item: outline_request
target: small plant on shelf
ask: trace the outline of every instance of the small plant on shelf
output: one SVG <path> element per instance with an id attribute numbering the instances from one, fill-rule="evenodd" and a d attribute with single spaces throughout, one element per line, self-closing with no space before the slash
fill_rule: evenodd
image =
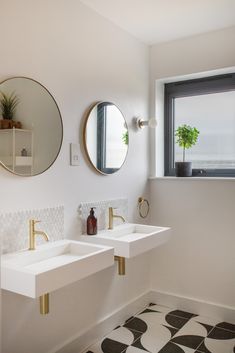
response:
<path id="1" fill-rule="evenodd" d="M 2 115 L 3 119 L 11 120 L 13 119 L 16 108 L 17 104 L 18 106 L 19 101 L 18 97 L 13 93 L 12 93 L 9 95 L 6 94 L 2 92 L 0 92 L 0 108 L 2 112 Z"/>
<path id="2" fill-rule="evenodd" d="M 179 126 L 175 132 L 176 142 L 179 146 L 179 147 L 183 148 L 183 162 L 176 162 L 175 165 L 176 172 L 176 176 L 192 176 L 192 163 L 190 162 L 185 162 L 185 153 L 186 149 L 189 149 L 197 143 L 198 137 L 200 132 L 194 127 L 189 126 L 189 125 L 184 124 L 180 126 Z"/>
<path id="3" fill-rule="evenodd" d="M 2 119 L 1 124 L 2 128 L 6 128 L 13 127 L 14 123 L 13 125 L 12 121 L 13 120 L 16 108 L 19 102 L 19 98 L 12 91 L 12 93 L 8 95 L 3 92 L 0 92 L 0 108 L 3 120 Z"/>

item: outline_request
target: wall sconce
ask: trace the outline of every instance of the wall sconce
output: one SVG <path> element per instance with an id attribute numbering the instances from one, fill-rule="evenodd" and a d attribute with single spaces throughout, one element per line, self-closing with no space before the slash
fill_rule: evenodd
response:
<path id="1" fill-rule="evenodd" d="M 138 130 L 141 129 L 142 129 L 147 126 L 147 127 L 151 128 L 155 128 L 157 125 L 157 120 L 154 118 L 152 118 L 148 120 L 143 120 L 143 119 L 139 117 L 134 119 L 136 120 L 134 121 L 135 125 Z"/>

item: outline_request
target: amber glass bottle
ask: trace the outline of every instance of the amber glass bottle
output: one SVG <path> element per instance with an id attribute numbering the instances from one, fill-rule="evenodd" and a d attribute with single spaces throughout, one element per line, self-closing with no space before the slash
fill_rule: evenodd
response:
<path id="1" fill-rule="evenodd" d="M 89 235 L 93 235 L 97 234 L 97 219 L 94 215 L 94 208 L 91 208 L 90 213 L 90 214 L 87 219 L 87 234 Z"/>

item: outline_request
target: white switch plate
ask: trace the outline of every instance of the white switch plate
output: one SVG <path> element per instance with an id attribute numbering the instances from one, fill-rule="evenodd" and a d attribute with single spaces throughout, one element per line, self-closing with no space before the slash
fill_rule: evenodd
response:
<path id="1" fill-rule="evenodd" d="M 70 165 L 74 166 L 78 166 L 79 164 L 79 144 L 74 143 L 70 143 Z"/>

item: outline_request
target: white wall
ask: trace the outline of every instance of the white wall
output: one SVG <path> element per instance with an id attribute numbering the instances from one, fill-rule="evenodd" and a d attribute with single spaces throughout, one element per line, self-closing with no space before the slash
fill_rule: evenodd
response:
<path id="1" fill-rule="evenodd" d="M 40 176 L 28 178 L 14 176 L 1 168 L 0 175 L 1 186 L 0 190 L 1 212 L 32 208 L 40 208 L 61 204 L 65 205 L 65 236 L 75 238 L 79 235 L 77 224 L 77 206 L 82 201 L 88 201 L 127 197 L 129 202 L 129 220 L 136 219 L 137 197 L 147 193 L 148 159 L 147 130 L 138 135 L 130 130 L 130 145 L 127 160 L 122 169 L 114 175 L 106 177 L 98 174 L 90 167 L 82 150 L 79 167 L 69 167 L 69 143 L 78 141 L 82 144 L 82 130 L 84 114 L 92 102 L 101 100 L 112 101 L 122 110 L 129 126 L 133 117 L 137 115 L 148 117 L 148 95 L 149 49 L 144 45 L 84 6 L 77 0 L 44 0 L 40 1 L 22 0 L 2 0 L 1 4 L 0 21 L 0 30 L 2 34 L 0 75 L 1 79 L 17 75 L 31 77 L 45 85 L 54 96 L 61 110 L 64 126 L 64 139 L 61 152 L 56 162 L 50 169 Z M 39 316 L 38 304 L 25 297 L 5 292 L 3 296 L 3 353 L 45 353 L 57 345 L 85 330 L 96 322 L 144 292 L 149 288 L 148 263 L 148 254 L 131 261 L 127 265 L 128 276 L 122 278 L 117 276 L 115 268 L 111 268 L 52 294 L 50 315 L 46 317 Z"/>
<path id="2" fill-rule="evenodd" d="M 153 251 L 152 266 L 152 289 L 159 291 L 168 292 L 183 297 L 192 297 L 197 300 L 212 302 L 222 306 L 235 307 L 235 265 L 234 250 L 235 246 L 234 225 L 235 180 L 223 180 L 162 178 L 150 180 L 151 210 L 151 223 L 172 226 L 172 240 L 165 246 L 158 250 Z M 162 103 L 161 88 L 155 105 L 155 80 L 163 81 L 167 78 L 217 70 L 235 65 L 235 28 L 225 30 L 154 46 L 151 50 L 151 92 L 152 102 L 151 111 L 162 112 Z M 163 148 L 158 145 L 158 140 L 153 139 L 156 148 Z M 163 124 L 159 127 L 163 130 Z"/>

